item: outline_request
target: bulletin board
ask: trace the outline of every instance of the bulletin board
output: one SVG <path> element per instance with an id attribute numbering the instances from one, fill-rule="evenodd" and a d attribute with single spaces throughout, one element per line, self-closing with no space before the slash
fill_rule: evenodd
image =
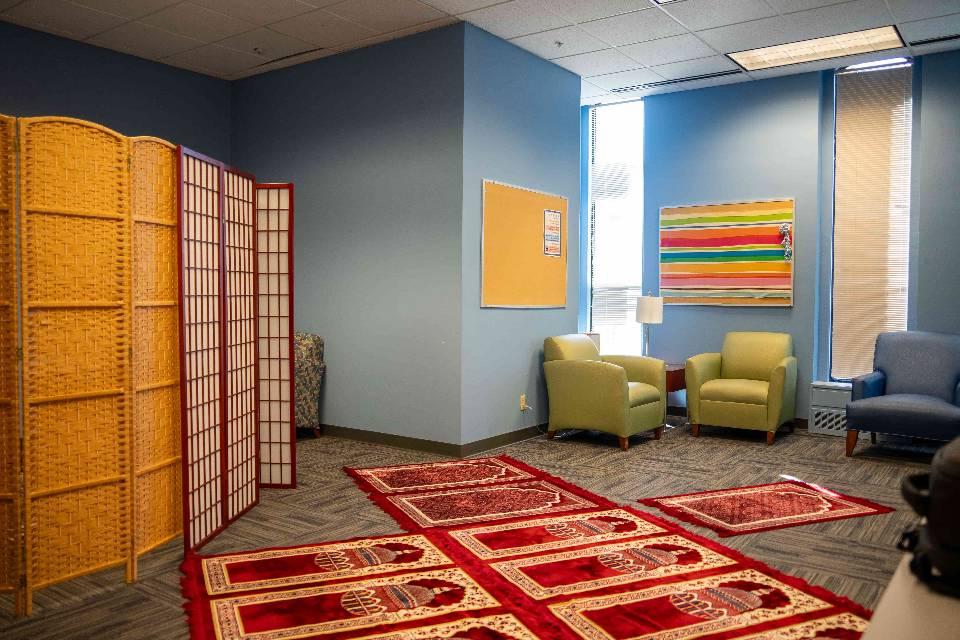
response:
<path id="1" fill-rule="evenodd" d="M 481 306 L 508 308 L 561 308 L 566 307 L 568 202 L 565 197 L 497 182 L 485 180 L 483 184 L 483 216 L 481 270 Z"/>

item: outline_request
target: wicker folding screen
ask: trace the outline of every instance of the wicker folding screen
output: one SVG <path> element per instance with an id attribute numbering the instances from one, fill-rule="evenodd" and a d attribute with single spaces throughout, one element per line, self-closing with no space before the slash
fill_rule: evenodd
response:
<path id="1" fill-rule="evenodd" d="M 131 191 L 133 230 L 133 453 L 135 481 L 134 504 L 134 551 L 138 556 L 174 538 L 182 532 L 180 403 L 179 338 L 177 267 L 177 154 L 175 145 L 155 138 L 131 138 Z"/>
<path id="2" fill-rule="evenodd" d="M 16 221 L 16 190 L 15 186 L 16 166 L 16 121 L 12 117 L 0 116 L 0 592 L 8 592 L 17 590 L 20 557 L 19 452 L 19 433 L 17 331 Z"/>
<path id="3" fill-rule="evenodd" d="M 293 416 L 294 396 L 293 373 L 293 184 L 257 184 L 257 224 L 259 332 L 260 385 L 260 477 L 262 486 L 296 487 L 296 425 Z"/>
<path id="4" fill-rule="evenodd" d="M 258 501 L 259 495 L 257 472 L 257 410 L 256 268 L 256 247 L 254 197 L 254 178 L 227 169 L 224 174 L 223 225 L 223 268 L 222 272 L 224 303 L 223 342 L 223 369 L 226 380 L 224 418 L 225 451 L 227 455 L 226 520 L 230 521 L 240 516 Z"/>
<path id="5" fill-rule="evenodd" d="M 0 592 L 15 592 L 17 613 L 29 613 L 35 590 L 108 567 L 124 566 L 127 580 L 135 580 L 137 556 L 177 537 L 188 521 L 186 547 L 196 548 L 258 501 L 258 406 L 256 206 L 254 178 L 224 169 L 220 163 L 153 138 L 127 138 L 96 124 L 68 118 L 0 118 Z"/>
<path id="6" fill-rule="evenodd" d="M 128 139 L 93 123 L 63 118 L 27 118 L 19 121 L 20 173 L 21 312 L 23 360 L 25 529 L 27 609 L 34 589 L 111 566 L 124 565 L 132 578 L 131 531 L 131 285 L 131 246 Z"/>

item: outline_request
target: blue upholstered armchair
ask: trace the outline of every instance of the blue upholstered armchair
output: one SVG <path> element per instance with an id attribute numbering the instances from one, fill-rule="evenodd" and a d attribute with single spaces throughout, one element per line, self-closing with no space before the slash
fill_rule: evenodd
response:
<path id="1" fill-rule="evenodd" d="M 852 401 L 847 404 L 846 456 L 851 456 L 856 445 L 859 431 L 909 436 L 948 441 L 960 434 L 960 335 L 955 335 L 913 331 L 883 333 L 877 337 L 874 358 L 874 371 L 853 380 Z"/>

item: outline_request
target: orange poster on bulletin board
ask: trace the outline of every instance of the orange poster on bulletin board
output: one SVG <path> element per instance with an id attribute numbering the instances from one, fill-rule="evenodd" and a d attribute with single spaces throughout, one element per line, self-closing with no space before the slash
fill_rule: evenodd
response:
<path id="1" fill-rule="evenodd" d="M 538 308 L 561 308 L 566 306 L 568 201 L 565 197 L 486 180 L 483 184 L 482 281 L 481 307 Z"/>

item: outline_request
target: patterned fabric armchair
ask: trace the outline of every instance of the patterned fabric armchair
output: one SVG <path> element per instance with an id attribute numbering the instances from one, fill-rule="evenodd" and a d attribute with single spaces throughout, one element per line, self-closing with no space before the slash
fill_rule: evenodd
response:
<path id="1" fill-rule="evenodd" d="M 618 436 L 621 449 L 628 450 L 630 435 L 653 430 L 656 440 L 662 436 L 666 410 L 666 369 L 663 360 L 638 356 L 601 356 L 594 342 L 585 334 L 570 334 L 546 339 L 544 343 L 544 368 L 550 405 L 549 414 L 548 437 L 552 439 L 557 430 L 573 428 L 604 431 Z"/>
<path id="2" fill-rule="evenodd" d="M 852 456 L 856 445 L 859 431 L 910 436 L 946 441 L 960 435 L 960 335 L 954 335 L 915 331 L 881 333 L 877 338 L 874 355 L 874 372 L 853 379 L 852 400 L 846 405 L 847 425 L 846 456 Z"/>
<path id="3" fill-rule="evenodd" d="M 778 426 L 794 420 L 797 377 L 797 360 L 793 354 L 793 340 L 789 334 L 761 332 L 729 332 L 725 337 L 721 353 L 705 353 L 687 359 L 685 370 L 688 411 L 693 436 L 698 438 L 701 424 L 754 430 L 766 432 L 768 445 L 773 443 Z"/>
<path id="4" fill-rule="evenodd" d="M 294 361 L 295 409 L 296 424 L 298 428 L 309 428 L 319 432 L 321 427 L 319 412 L 320 391 L 325 370 L 324 357 L 324 339 L 318 335 L 302 332 L 294 332 Z"/>

